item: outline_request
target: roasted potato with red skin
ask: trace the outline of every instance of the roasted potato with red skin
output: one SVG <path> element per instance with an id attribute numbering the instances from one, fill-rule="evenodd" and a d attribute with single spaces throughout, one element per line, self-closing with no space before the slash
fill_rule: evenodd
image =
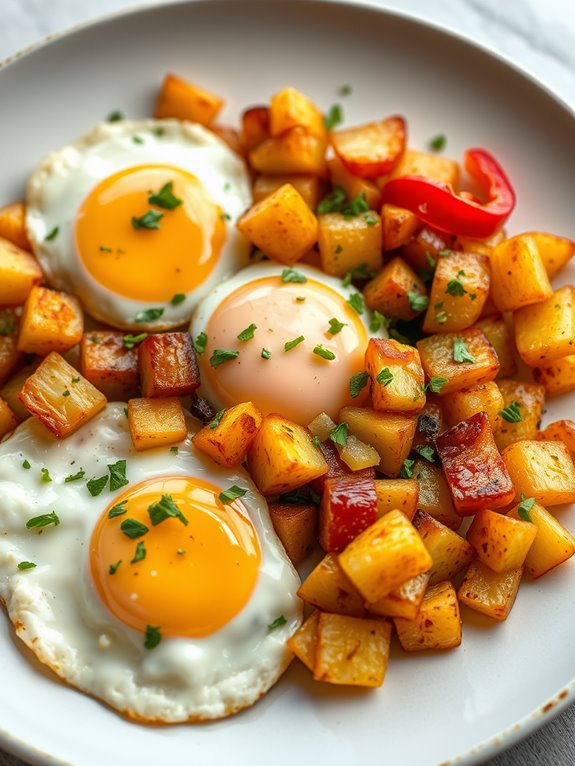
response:
<path id="1" fill-rule="evenodd" d="M 377 515 L 377 498 L 374 479 L 358 479 L 354 476 L 326 480 L 320 507 L 320 531 L 319 536 L 320 544 L 326 552 L 341 551 L 360 533 L 376 521 Z"/>
<path id="2" fill-rule="evenodd" d="M 512 517 L 483 508 L 477 512 L 473 521 L 467 533 L 467 540 L 474 548 L 479 559 L 491 569 L 496 572 L 501 572 L 517 569 L 523 566 L 525 559 L 538 531 L 536 526 L 531 522 Z"/>
<path id="3" fill-rule="evenodd" d="M 151 398 L 181 396 L 185 396 L 194 392 L 200 385 L 199 369 L 193 344 L 190 334 L 186 332 L 170 332 L 150 335 L 138 346 L 138 362 L 143 396 Z"/>
<path id="4" fill-rule="evenodd" d="M 296 566 L 306 559 L 315 547 L 318 516 L 317 506 L 277 502 L 279 503 L 269 503 L 268 508 L 274 529 L 285 549 L 287 554 L 294 566 Z"/>
<path id="5" fill-rule="evenodd" d="M 455 648 L 461 644 L 461 620 L 457 595 L 451 583 L 446 581 L 428 588 L 416 618 L 412 621 L 395 617 L 394 622 L 399 640 L 403 650 L 409 652 L 427 650 L 443 650 Z"/>
<path id="6" fill-rule="evenodd" d="M 467 570 L 463 581 L 458 592 L 459 602 L 464 605 L 491 618 L 501 621 L 506 619 L 515 601 L 523 573 L 523 567 L 502 572 L 495 572 L 479 560 L 474 560 Z"/>
<path id="7" fill-rule="evenodd" d="M 224 102 L 221 98 L 193 84 L 174 74 L 168 73 L 165 78 L 157 100 L 154 116 L 159 119 L 172 118 L 194 122 L 207 126 L 211 124 L 223 106 Z"/>
<path id="8" fill-rule="evenodd" d="M 231 467 L 242 463 L 245 458 L 247 450 L 255 437 L 262 421 L 261 413 L 252 402 L 245 402 L 225 410 L 219 422 L 215 420 L 208 424 L 193 436 L 192 441 L 195 447 L 211 457 L 219 465 Z"/>
<path id="9" fill-rule="evenodd" d="M 424 511 L 418 510 L 414 517 L 413 522 L 433 560 L 433 564 L 428 573 L 429 577 L 429 585 L 434 585 L 445 580 L 450 580 L 470 563 L 476 555 L 474 550 L 470 543 L 455 532 L 435 519 Z"/>
<path id="10" fill-rule="evenodd" d="M 151 399 L 143 398 L 135 398 L 128 401 L 128 421 L 133 445 L 138 451 L 173 445 L 181 442 L 187 437 L 187 428 L 184 413 L 179 399 L 175 398 Z"/>
<path id="11" fill-rule="evenodd" d="M 336 554 L 328 553 L 311 572 L 299 588 L 297 595 L 305 602 L 325 612 L 362 617 L 365 613 L 364 599 L 344 573 L 338 563 Z"/>
<path id="12" fill-rule="evenodd" d="M 124 342 L 125 334 L 120 331 L 107 330 L 84 333 L 80 347 L 81 370 L 84 377 L 88 380 L 111 401 L 125 401 L 138 395 L 139 387 L 138 357 L 136 348 L 127 348 Z"/>
<path id="13" fill-rule="evenodd" d="M 436 439 L 436 445 L 453 498 L 456 510 L 461 515 L 471 515 L 484 508 L 500 508 L 509 504 L 515 496 L 515 490 L 508 472 L 495 443 L 488 416 L 485 412 L 480 412 L 450 429 Z"/>
<path id="14" fill-rule="evenodd" d="M 389 173 L 394 167 L 404 151 L 406 139 L 406 127 L 404 119 L 398 116 L 393 116 L 377 122 L 370 123 L 354 128 L 336 131 L 331 134 L 331 140 L 335 153 L 347 169 L 352 173 L 363 178 L 373 179 Z"/>
<path id="15" fill-rule="evenodd" d="M 2 386 L 12 373 L 15 372 L 24 360 L 24 353 L 17 349 L 17 340 L 19 332 L 19 316 L 15 309 L 9 308 L 0 308 L 0 386 Z"/>

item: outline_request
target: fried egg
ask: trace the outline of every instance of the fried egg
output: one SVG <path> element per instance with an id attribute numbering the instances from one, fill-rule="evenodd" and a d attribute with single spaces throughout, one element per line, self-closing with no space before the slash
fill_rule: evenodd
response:
<path id="1" fill-rule="evenodd" d="M 65 681 L 136 720 L 171 723 L 225 717 L 255 702 L 277 680 L 292 658 L 285 642 L 301 623 L 301 603 L 296 595 L 299 579 L 273 530 L 265 502 L 243 469 L 221 469 L 195 449 L 189 438 L 176 449 L 160 448 L 137 454 L 133 449 L 122 404 L 112 404 L 68 439 L 57 441 L 32 417 L 0 445 L 0 596 L 21 640 Z"/>
<path id="2" fill-rule="evenodd" d="M 251 202 L 251 187 L 244 161 L 214 134 L 199 125 L 171 120 L 147 120 L 104 123 L 76 142 L 46 156 L 31 176 L 28 183 L 26 224 L 31 244 L 51 285 L 77 295 L 90 315 L 101 321 L 123 329 L 162 330 L 188 322 L 198 300 L 222 280 L 248 263 L 249 246 L 234 224 Z"/>
<path id="3" fill-rule="evenodd" d="M 292 269 L 268 261 L 247 267 L 217 287 L 200 303 L 192 320 L 191 331 L 195 339 L 201 374 L 201 393 L 220 409 L 250 400 L 265 414 L 276 412 L 298 423 L 307 424 L 320 412 L 325 411 L 335 420 L 341 407 L 353 403 L 361 406 L 368 396 L 367 386 L 355 399 L 350 396 L 349 378 L 365 370 L 364 359 L 369 337 L 386 333 L 365 306 L 362 298 L 355 288 L 312 267 L 298 264 Z"/>

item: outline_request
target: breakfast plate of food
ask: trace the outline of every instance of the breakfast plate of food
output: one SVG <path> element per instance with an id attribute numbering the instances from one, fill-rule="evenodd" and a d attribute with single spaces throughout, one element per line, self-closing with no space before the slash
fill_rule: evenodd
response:
<path id="1" fill-rule="evenodd" d="M 0 636 L 3 670 L 0 746 L 38 764 L 154 764 L 186 757 L 203 764 L 312 762 L 327 756 L 335 766 L 379 758 L 408 766 L 475 763 L 523 736 L 574 698 L 575 662 L 571 648 L 575 539 L 575 277 L 572 211 L 573 117 L 568 108 L 510 64 L 441 29 L 365 4 L 308 0 L 202 0 L 138 9 L 82 26 L 6 63 L 0 69 L 0 102 L 5 105 L 0 147 Z"/>

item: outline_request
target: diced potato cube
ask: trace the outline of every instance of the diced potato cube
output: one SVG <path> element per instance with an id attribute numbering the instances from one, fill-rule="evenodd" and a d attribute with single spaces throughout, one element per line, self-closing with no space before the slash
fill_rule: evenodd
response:
<path id="1" fill-rule="evenodd" d="M 74 296 L 35 285 L 31 290 L 25 303 L 21 319 L 18 343 L 18 350 L 28 353 L 34 353 L 44 356 L 52 351 L 63 352 L 68 350 L 81 341 L 83 333 L 83 313 L 79 302 Z"/>
<path id="2" fill-rule="evenodd" d="M 374 480 L 369 478 L 359 479 L 353 476 L 339 478 L 326 479 L 320 507 L 320 516 L 319 520 L 320 528 L 319 538 L 320 544 L 325 551 L 340 551 L 360 533 L 369 527 L 377 519 L 377 501 Z"/>
<path id="3" fill-rule="evenodd" d="M 290 184 L 286 184 L 248 210 L 238 221 L 238 228 L 246 237 L 269 257 L 286 264 L 291 265 L 301 258 L 316 242 L 318 235 L 318 223 L 316 217 L 297 190 Z"/>
<path id="4" fill-rule="evenodd" d="M 449 426 L 453 426 L 462 421 L 467 419 L 481 411 L 486 411 L 491 427 L 494 433 L 498 430 L 501 424 L 500 412 L 504 407 L 504 398 L 497 384 L 492 381 L 454 392 L 444 400 L 444 411 Z"/>
<path id="5" fill-rule="evenodd" d="M 243 112 L 241 118 L 241 123 L 240 140 L 245 154 L 249 152 L 271 137 L 269 121 L 269 108 L 266 106 L 256 106 L 248 109 Z"/>
<path id="6" fill-rule="evenodd" d="M 397 479 L 403 465 L 404 460 L 408 457 L 415 432 L 416 422 L 415 417 L 391 413 L 382 413 L 369 408 L 355 407 L 344 407 L 340 412 L 339 416 L 340 422 L 346 422 L 350 433 L 375 448 L 380 456 L 379 470 L 387 476 Z"/>
<path id="7" fill-rule="evenodd" d="M 575 350 L 575 288 L 569 285 L 559 289 L 548 299 L 515 311 L 513 315 L 515 339 L 519 353 L 526 364 L 532 367 L 545 365 L 549 362 L 572 354 Z"/>
<path id="8" fill-rule="evenodd" d="M 547 441 L 559 441 L 564 443 L 567 447 L 573 459 L 575 460 L 575 421 L 571 420 L 559 420 L 548 425 L 538 436 L 538 438 Z"/>
<path id="9" fill-rule="evenodd" d="M 340 160 L 349 171 L 360 177 L 372 179 L 382 176 L 390 172 L 396 165 L 405 148 L 406 132 L 404 118 L 396 116 L 392 116 L 385 119 L 348 129 L 340 130 L 332 133 L 331 138 L 333 149 Z"/>
<path id="10" fill-rule="evenodd" d="M 31 247 L 27 236 L 25 220 L 26 214 L 24 203 L 20 202 L 16 202 L 0 208 L 0 238 L 7 240 L 23 250 L 30 251 Z"/>
<path id="11" fill-rule="evenodd" d="M 457 594 L 450 582 L 443 582 L 428 588 L 417 616 L 413 621 L 395 617 L 394 622 L 400 643 L 404 651 L 409 652 L 425 650 L 445 650 L 455 648 L 461 644 L 461 622 Z"/>
<path id="12" fill-rule="evenodd" d="M 386 203 L 382 207 L 383 247 L 385 251 L 394 250 L 406 244 L 421 227 L 422 224 L 419 218 L 409 210 Z"/>
<path id="13" fill-rule="evenodd" d="M 383 683 L 389 656 L 391 636 L 391 624 L 383 620 L 371 620 L 342 615 L 321 613 L 319 617 L 317 629 L 317 644 L 314 676 L 316 680 L 334 684 L 367 687 L 378 687 Z"/>
<path id="14" fill-rule="evenodd" d="M 0 440 L 9 433 L 15 429 L 19 422 L 18 418 L 5 401 L 0 398 Z"/>
<path id="15" fill-rule="evenodd" d="M 460 603 L 491 618 L 501 621 L 506 619 L 515 601 L 523 573 L 523 566 L 502 572 L 495 572 L 479 560 L 475 560 L 469 567 L 458 592 L 458 596 Z"/>
<path id="16" fill-rule="evenodd" d="M 443 402 L 434 397 L 427 399 L 425 405 L 418 416 L 417 423 L 416 432 L 413 443 L 414 448 L 420 445 L 429 445 L 434 447 L 436 437 L 445 430 L 445 425 L 443 413 Z"/>
<path id="17" fill-rule="evenodd" d="M 501 417 L 499 430 L 495 433 L 495 439 L 498 449 L 501 451 L 510 444 L 516 441 L 536 438 L 545 400 L 543 387 L 539 385 L 512 380 L 501 380 L 498 385 L 503 398 L 503 406 L 500 411 L 507 413 Z M 517 422 L 516 417 L 521 418 Z"/>
<path id="18" fill-rule="evenodd" d="M 430 265 L 429 256 L 436 261 L 450 250 L 454 239 L 452 235 L 434 229 L 428 226 L 423 226 L 413 239 L 408 242 L 402 249 L 402 256 L 412 267 L 415 271 L 429 271 Z M 442 256 L 438 255 L 442 252 Z"/>
<path id="19" fill-rule="evenodd" d="M 565 444 L 557 442 L 534 441 L 524 440 L 513 443 L 503 451 L 502 456 L 516 491 L 516 499 L 523 493 L 527 498 L 534 497 L 537 502 L 546 507 L 567 503 L 575 502 L 575 468 L 569 451 Z"/>
<path id="20" fill-rule="evenodd" d="M 423 282 L 405 261 L 398 257 L 391 259 L 375 277 L 364 287 L 364 296 L 366 304 L 372 310 L 377 310 L 387 317 L 396 319 L 409 320 L 414 319 L 420 312 L 412 310 L 410 296 L 426 296 L 426 290 Z"/>
<path id="21" fill-rule="evenodd" d="M 500 229 L 489 237 L 482 239 L 476 239 L 468 237 L 457 236 L 454 245 L 454 249 L 466 252 L 476 253 L 487 256 L 491 255 L 493 248 L 506 239 L 506 235 L 504 229 Z"/>
<path id="22" fill-rule="evenodd" d="M 314 445 L 309 430 L 277 414 L 270 414 L 263 418 L 261 426 L 248 451 L 248 468 L 259 490 L 265 495 L 274 495 L 288 492 L 328 472 L 328 466 L 322 454 Z"/>
<path id="23" fill-rule="evenodd" d="M 472 253 L 453 252 L 448 256 L 438 258 L 431 289 L 429 304 L 422 329 L 427 333 L 455 332 L 470 327 L 478 320 L 488 295 L 490 286 L 490 273 L 489 260 L 486 256 Z"/>
<path id="24" fill-rule="evenodd" d="M 296 566 L 306 559 L 313 550 L 316 542 L 316 535 L 318 516 L 316 505 L 309 505 L 282 503 L 269 503 L 269 511 L 274 529 L 283 545 L 290 560 Z"/>
<path id="25" fill-rule="evenodd" d="M 379 339 L 373 338 L 369 340 L 365 356 L 365 367 L 371 379 L 371 389 L 372 403 L 375 410 L 390 412 L 419 412 L 425 404 L 424 381 L 424 374 L 419 354 L 416 348 L 402 344 L 392 339 Z"/>
<path id="26" fill-rule="evenodd" d="M 459 167 L 457 163 L 435 153 L 428 153 L 411 149 L 407 149 L 390 175 L 383 179 L 383 183 L 398 177 L 415 175 L 440 182 L 446 183 L 456 187 L 459 180 Z"/>
<path id="27" fill-rule="evenodd" d="M 122 331 L 88 331 L 82 337 L 80 353 L 82 374 L 111 401 L 125 401 L 138 395 L 139 378 L 137 352 L 136 348 L 127 348 L 124 342 L 124 337 L 128 337 Z"/>
<path id="28" fill-rule="evenodd" d="M 16 374 L 12 375 L 0 390 L 0 395 L 6 402 L 10 408 L 16 415 L 20 421 L 26 420 L 32 415 L 20 400 L 19 395 L 23 386 L 26 381 L 35 371 L 39 365 L 38 361 L 19 370 Z"/>
<path id="29" fill-rule="evenodd" d="M 535 380 L 545 388 L 547 396 L 552 397 L 575 390 L 575 355 L 570 355 L 556 361 L 543 367 L 534 368 L 533 373 Z"/>
<path id="30" fill-rule="evenodd" d="M 418 483 L 419 489 L 418 507 L 447 527 L 456 531 L 461 525 L 461 518 L 455 509 L 447 480 L 442 470 L 424 459 L 417 459 L 413 469 L 413 474 Z"/>
<path id="31" fill-rule="evenodd" d="M 198 123 L 207 126 L 212 123 L 224 104 L 223 100 L 217 96 L 171 73 L 166 75 L 156 103 L 154 116 L 159 119 L 172 118 Z"/>
<path id="32" fill-rule="evenodd" d="M 340 458 L 335 444 L 332 441 L 320 442 L 319 448 L 328 466 L 328 471 L 321 476 L 313 480 L 311 486 L 319 495 L 323 494 L 325 483 L 328 479 L 339 478 L 350 474 L 350 471 Z"/>
<path id="33" fill-rule="evenodd" d="M 327 160 L 327 167 L 332 186 L 335 187 L 341 187 L 346 193 L 347 198 L 351 200 L 363 194 L 367 204 L 371 210 L 378 210 L 381 203 L 381 193 L 378 187 L 373 182 L 354 174 L 347 170 L 341 161 L 338 157 L 333 157 Z"/>
<path id="34" fill-rule="evenodd" d="M 299 659 L 313 672 L 315 668 L 317 645 L 317 629 L 319 620 L 320 612 L 315 609 L 296 632 L 288 639 L 287 643 L 288 647 L 294 654 Z"/>
<path id="35" fill-rule="evenodd" d="M 84 378 L 65 359 L 55 352 L 51 352 L 25 382 L 19 394 L 19 399 L 33 416 L 34 416 L 57 437 L 66 437 L 101 411 L 106 405 L 106 397 Z"/>
<path id="36" fill-rule="evenodd" d="M 476 514 L 467 534 L 467 539 L 475 550 L 479 559 L 495 572 L 502 572 L 522 567 L 528 552 L 537 533 L 537 527 L 530 522 L 517 519 L 486 509 L 481 509 Z"/>
<path id="37" fill-rule="evenodd" d="M 336 554 L 328 553 L 303 582 L 298 591 L 298 596 L 307 603 L 323 611 L 327 612 L 361 617 L 365 614 L 364 599 L 339 566 Z"/>
<path id="38" fill-rule="evenodd" d="M 418 507 L 419 485 L 416 479 L 385 479 L 375 481 L 376 494 L 377 500 L 377 516 L 378 518 L 396 509 L 401 511 L 411 521 Z"/>
<path id="39" fill-rule="evenodd" d="M 323 176 L 326 170 L 325 159 L 326 144 L 324 139 L 309 133 L 306 129 L 296 126 L 278 136 L 265 139 L 249 152 L 249 161 L 254 171 L 268 175 L 293 174 L 311 174 Z"/>
<path id="40" fill-rule="evenodd" d="M 8 308 L 0 308 L 0 387 L 17 368 L 24 358 L 24 354 L 17 349 L 17 340 L 19 332 L 19 317 L 15 309 Z"/>
<path id="41" fill-rule="evenodd" d="M 251 402 L 245 402 L 225 410 L 221 418 L 208 424 L 194 435 L 192 440 L 196 448 L 207 454 L 219 465 L 231 467 L 242 463 L 245 458 L 247 450 L 261 425 L 262 417 L 257 407 Z"/>
<path id="42" fill-rule="evenodd" d="M 476 323 L 475 327 L 483 332 L 495 351 L 500 364 L 498 378 L 505 378 L 513 375 L 516 371 L 517 367 L 514 356 L 514 342 L 511 330 L 507 324 L 501 316 L 493 316 L 488 318 L 482 319 Z"/>
<path id="43" fill-rule="evenodd" d="M 138 362 L 143 396 L 152 398 L 163 397 L 185 396 L 191 394 L 198 388 L 200 383 L 199 370 L 191 336 L 188 332 L 172 332 L 166 333 L 149 335 L 138 347 Z"/>
<path id="44" fill-rule="evenodd" d="M 575 538 L 555 517 L 539 504 L 535 503 L 528 512 L 529 517 L 532 523 L 537 529 L 536 537 L 527 554 L 525 561 L 525 567 L 533 578 L 539 578 L 567 560 L 575 553 Z M 514 518 L 519 518 L 518 505 L 510 511 L 508 515 Z"/>
<path id="45" fill-rule="evenodd" d="M 495 443 L 487 414 L 482 411 L 467 420 L 461 422 L 442 434 L 435 442 L 453 498 L 456 511 L 462 515 L 471 515 L 484 508 L 500 508 L 509 504 L 515 495 L 511 479 Z"/>
<path id="46" fill-rule="evenodd" d="M 494 248 L 490 258 L 492 279 L 491 284 L 491 293 L 499 312 L 514 311 L 528 305 L 542 301 L 551 296 L 553 292 L 535 240 L 527 235 L 519 235 L 506 240 Z"/>
<path id="47" fill-rule="evenodd" d="M 367 213 L 348 218 L 339 212 L 327 213 L 319 216 L 318 244 L 323 270 L 332 275 L 343 277 L 349 270 L 365 265 L 367 272 L 376 271 L 381 268 L 382 260 L 382 245 L 381 222 L 378 214 L 371 211 Z"/>
<path id="48" fill-rule="evenodd" d="M 323 192 L 323 183 L 321 179 L 313 175 L 283 175 L 279 176 L 261 175 L 255 179 L 253 186 L 253 199 L 256 204 L 283 186 L 289 184 L 295 188 L 305 201 L 308 206 L 313 210 L 317 207 Z"/>
<path id="49" fill-rule="evenodd" d="M 270 131 L 272 136 L 277 136 L 292 128 L 297 126 L 307 129 L 310 134 L 325 137 L 326 131 L 324 125 L 324 119 L 322 114 L 312 101 L 293 87 L 286 87 L 271 97 L 269 117 L 270 121 Z"/>
<path id="50" fill-rule="evenodd" d="M 429 573 L 426 572 L 416 576 L 394 589 L 385 597 L 374 603 L 367 603 L 366 606 L 369 612 L 378 616 L 395 617 L 402 617 L 411 621 L 416 618 L 422 603 L 429 581 Z"/>
<path id="51" fill-rule="evenodd" d="M 24 303 L 33 287 L 39 284 L 42 279 L 42 272 L 38 263 L 34 257 L 8 240 L 0 238 L 0 305 L 7 306 L 17 306 Z"/>
<path id="52" fill-rule="evenodd" d="M 340 457 L 347 467 L 356 474 L 357 471 L 368 469 L 378 465 L 380 461 L 379 455 L 373 447 L 363 442 L 352 434 L 349 434 L 346 441 L 345 445 L 336 445 Z"/>
<path id="53" fill-rule="evenodd" d="M 379 519 L 351 542 L 339 556 L 340 566 L 365 599 L 371 603 L 376 602 L 387 595 L 395 588 L 410 579 L 430 569 L 433 561 L 417 531 L 405 516 L 399 510 L 394 510 Z"/>
<path id="54" fill-rule="evenodd" d="M 548 275 L 549 279 L 553 279 L 564 267 L 568 263 L 575 253 L 575 244 L 572 240 L 547 233 L 541 232 L 530 232 L 526 235 L 533 238 L 537 245 L 542 260 Z"/>
<path id="55" fill-rule="evenodd" d="M 152 399 L 148 398 L 135 398 L 128 401 L 128 419 L 132 442 L 136 450 L 143 450 L 177 444 L 185 439 L 187 434 L 187 428 L 184 413 L 179 399 L 175 398 Z"/>
<path id="56" fill-rule="evenodd" d="M 444 396 L 455 391 L 492 380 L 497 376 L 499 369 L 499 362 L 493 348 L 481 330 L 474 328 L 470 328 L 457 333 L 438 334 L 427 337 L 417 343 L 421 358 L 422 365 L 428 379 L 435 377 L 448 378 L 442 388 L 439 395 Z M 470 361 L 468 355 L 475 361 Z"/>
<path id="57" fill-rule="evenodd" d="M 445 580 L 450 580 L 470 563 L 475 557 L 475 551 L 469 542 L 425 512 L 418 510 L 413 522 L 433 560 L 433 564 L 429 572 L 429 585 L 434 585 Z"/>
<path id="58" fill-rule="evenodd" d="M 239 131 L 230 126 L 224 125 L 219 125 L 211 124 L 209 130 L 213 133 L 225 143 L 226 143 L 229 148 L 237 154 L 243 157 L 244 155 L 243 147 L 240 136 Z"/>

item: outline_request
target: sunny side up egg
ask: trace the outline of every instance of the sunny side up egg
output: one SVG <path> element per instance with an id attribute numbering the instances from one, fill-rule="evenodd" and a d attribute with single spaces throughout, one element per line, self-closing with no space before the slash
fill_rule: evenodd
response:
<path id="1" fill-rule="evenodd" d="M 251 187 L 244 161 L 214 134 L 199 125 L 172 120 L 147 120 L 104 123 L 77 141 L 47 156 L 32 174 L 28 182 L 26 223 L 30 241 L 51 286 L 77 295 L 88 313 L 98 320 L 123 329 L 168 329 L 188 321 L 198 300 L 222 280 L 248 263 L 249 245 L 236 229 L 236 220 L 251 204 Z"/>
<path id="2" fill-rule="evenodd" d="M 386 331 L 366 307 L 356 288 L 313 267 L 297 263 L 293 269 L 269 262 L 262 262 L 247 267 L 217 287 L 201 301 L 193 317 L 191 330 L 196 346 L 201 375 L 201 394 L 219 408 L 226 408 L 244 401 L 251 401 L 265 414 L 278 413 L 305 426 L 323 410 L 335 420 L 341 408 L 351 404 L 362 405 L 368 396 L 367 386 L 353 399 L 350 390 L 350 379 L 365 370 L 365 354 L 369 337 L 386 337 Z"/>
<path id="3" fill-rule="evenodd" d="M 122 404 L 112 404 L 67 440 L 56 440 L 34 419 L 26 420 L 0 447 L 0 594 L 18 635 L 39 659 L 66 681 L 134 719 L 166 723 L 217 718 L 234 713 L 258 700 L 284 672 L 292 656 L 285 643 L 301 622 L 301 603 L 296 594 L 300 580 L 274 533 L 265 502 L 242 469 L 221 469 L 195 450 L 189 437 L 177 450 L 155 449 L 142 454 L 134 452 Z M 219 495 L 234 485 L 247 493 L 232 501 Z"/>

